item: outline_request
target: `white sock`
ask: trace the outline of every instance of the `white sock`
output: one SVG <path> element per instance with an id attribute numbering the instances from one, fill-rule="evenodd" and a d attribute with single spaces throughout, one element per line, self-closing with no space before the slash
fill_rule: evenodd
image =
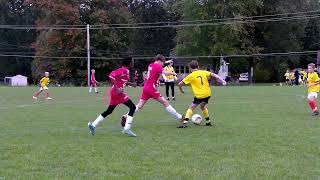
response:
<path id="1" fill-rule="evenodd" d="M 181 120 L 182 119 L 182 115 L 177 112 L 170 104 L 169 106 L 165 108 L 167 111 L 168 112 L 172 115 L 178 120 Z"/>
<path id="2" fill-rule="evenodd" d="M 105 119 L 101 114 L 97 117 L 97 119 L 91 124 L 95 127 L 101 122 Z"/>
<path id="3" fill-rule="evenodd" d="M 90 85 L 89 92 L 90 94 L 92 91 L 92 87 Z"/>
<path id="4" fill-rule="evenodd" d="M 133 117 L 128 115 L 126 121 L 126 123 L 124 129 L 127 130 L 131 129 L 132 124 L 133 120 Z"/>
<path id="5" fill-rule="evenodd" d="M 97 94 L 98 91 L 96 87 L 95 86 L 95 91 Z"/>

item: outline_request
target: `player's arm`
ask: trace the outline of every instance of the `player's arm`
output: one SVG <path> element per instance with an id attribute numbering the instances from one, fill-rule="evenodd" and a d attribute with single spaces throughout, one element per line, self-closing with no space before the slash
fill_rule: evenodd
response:
<path id="1" fill-rule="evenodd" d="M 221 78 L 221 77 L 214 73 L 211 73 L 211 77 L 217 79 L 222 85 L 226 85 L 228 83 L 226 81 Z"/>
<path id="2" fill-rule="evenodd" d="M 176 73 L 175 72 L 171 72 L 163 70 L 162 73 L 162 74 L 167 75 L 174 75 L 175 77 Z"/>
<path id="3" fill-rule="evenodd" d="M 117 86 L 115 79 L 116 79 L 117 75 L 116 74 L 112 74 L 109 76 L 110 82 L 112 85 L 113 85 L 117 92 L 119 94 L 123 93 L 123 89 Z"/>
<path id="4" fill-rule="evenodd" d="M 187 85 L 182 81 L 178 83 L 178 86 L 181 93 L 185 93 L 183 89 L 184 88 L 182 87 Z"/>

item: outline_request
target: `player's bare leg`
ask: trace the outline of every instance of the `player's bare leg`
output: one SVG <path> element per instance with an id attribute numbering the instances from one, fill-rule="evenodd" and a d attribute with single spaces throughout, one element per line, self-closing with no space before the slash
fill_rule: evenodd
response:
<path id="1" fill-rule="evenodd" d="M 209 115 L 209 112 L 207 108 L 207 103 L 203 102 L 200 104 L 200 107 L 202 111 L 202 113 L 206 121 L 206 126 L 212 126 Z"/>
<path id="2" fill-rule="evenodd" d="M 37 98 L 42 92 L 42 90 L 39 90 L 38 93 L 37 91 L 33 97 L 33 99 L 37 99 Z"/>
<path id="3" fill-rule="evenodd" d="M 160 97 L 157 99 L 155 100 L 159 102 L 165 107 L 166 111 L 176 118 L 178 121 L 182 121 L 184 119 L 182 115 L 177 112 L 169 103 L 165 98 L 161 96 L 162 97 Z"/>
<path id="4" fill-rule="evenodd" d="M 46 99 L 48 100 L 52 100 L 52 98 L 50 96 L 49 90 L 45 90 Z"/>

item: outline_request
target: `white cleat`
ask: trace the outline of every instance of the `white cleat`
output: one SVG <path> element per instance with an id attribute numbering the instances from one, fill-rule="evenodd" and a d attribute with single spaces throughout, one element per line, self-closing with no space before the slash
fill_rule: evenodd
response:
<path id="1" fill-rule="evenodd" d="M 50 97 L 48 97 L 44 99 L 48 100 L 52 100 L 52 98 Z"/>
<path id="2" fill-rule="evenodd" d="M 125 130 L 123 128 L 122 133 L 123 133 L 131 137 L 136 137 L 138 136 L 129 129 Z"/>
<path id="3" fill-rule="evenodd" d="M 32 98 L 35 100 L 39 99 L 38 98 L 34 96 Z"/>

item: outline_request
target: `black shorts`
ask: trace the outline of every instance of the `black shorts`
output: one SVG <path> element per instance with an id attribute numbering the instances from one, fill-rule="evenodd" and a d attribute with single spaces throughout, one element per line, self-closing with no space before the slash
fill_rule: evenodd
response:
<path id="1" fill-rule="evenodd" d="M 199 99 L 195 97 L 194 98 L 193 104 L 199 105 L 200 104 L 203 102 L 207 104 L 208 104 L 210 97 L 210 96 L 206 98 Z"/>

